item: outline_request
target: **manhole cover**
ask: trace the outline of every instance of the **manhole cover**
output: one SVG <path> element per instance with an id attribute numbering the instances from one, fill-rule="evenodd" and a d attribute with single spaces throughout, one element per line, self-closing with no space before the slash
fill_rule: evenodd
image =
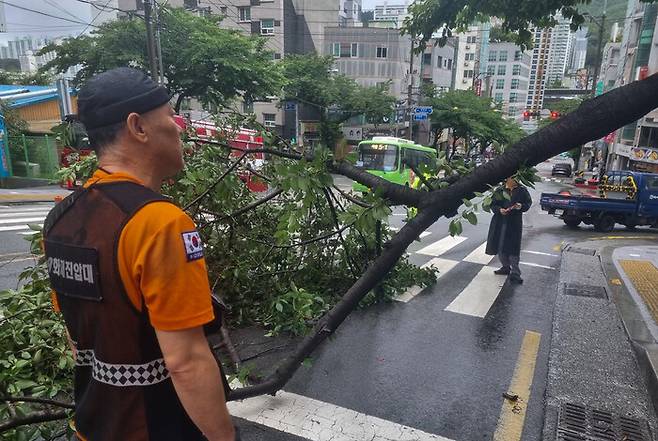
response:
<path id="1" fill-rule="evenodd" d="M 567 403 L 560 406 L 557 436 L 557 441 L 651 441 L 646 421 L 640 420 L 618 415 L 607 411 L 571 403 Z"/>
<path id="2" fill-rule="evenodd" d="M 596 250 L 592 249 L 580 248 L 572 247 L 568 247 L 565 251 L 567 252 L 586 255 L 590 256 L 594 256 L 596 254 Z"/>
<path id="3" fill-rule="evenodd" d="M 565 284 L 565 295 L 600 298 L 607 298 L 607 293 L 604 287 L 599 286 L 576 284 Z"/>

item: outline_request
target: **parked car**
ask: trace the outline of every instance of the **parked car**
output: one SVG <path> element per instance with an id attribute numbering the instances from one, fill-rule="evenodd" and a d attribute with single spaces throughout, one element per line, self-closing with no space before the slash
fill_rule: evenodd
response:
<path id="1" fill-rule="evenodd" d="M 572 167 L 570 164 L 566 163 L 558 163 L 553 166 L 551 174 L 553 176 L 560 176 L 571 177 L 572 173 Z"/>

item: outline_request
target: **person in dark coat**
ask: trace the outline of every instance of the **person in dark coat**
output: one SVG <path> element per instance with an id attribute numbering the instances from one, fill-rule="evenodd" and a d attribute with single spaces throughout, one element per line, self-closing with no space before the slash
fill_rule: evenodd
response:
<path id="1" fill-rule="evenodd" d="M 513 177 L 506 179 L 504 191 L 509 197 L 494 198 L 491 205 L 493 216 L 489 230 L 486 249 L 486 255 L 498 255 L 502 265 L 500 269 L 493 271 L 498 275 L 509 275 L 510 281 L 519 284 L 523 283 L 519 266 L 523 223 L 522 213 L 528 211 L 532 204 L 532 200 L 527 189 L 519 184 Z"/>

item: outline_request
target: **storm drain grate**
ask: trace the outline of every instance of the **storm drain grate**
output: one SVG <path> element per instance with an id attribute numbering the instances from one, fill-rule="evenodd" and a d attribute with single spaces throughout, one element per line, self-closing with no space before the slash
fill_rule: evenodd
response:
<path id="1" fill-rule="evenodd" d="M 604 287 L 600 286 L 589 285 L 575 284 L 565 284 L 565 295 L 599 298 L 607 298 L 607 293 Z"/>
<path id="2" fill-rule="evenodd" d="M 560 406 L 557 436 L 557 441 L 651 441 L 646 421 L 639 420 L 622 416 L 605 411 L 571 403 L 567 403 Z"/>
<path id="3" fill-rule="evenodd" d="M 573 247 L 568 247 L 565 251 L 567 252 L 586 255 L 590 256 L 594 256 L 596 254 L 596 250 L 592 249 L 581 248 Z"/>

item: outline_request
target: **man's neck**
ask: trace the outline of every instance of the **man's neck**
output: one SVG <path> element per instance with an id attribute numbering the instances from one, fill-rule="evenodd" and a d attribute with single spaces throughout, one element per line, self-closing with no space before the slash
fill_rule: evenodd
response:
<path id="1" fill-rule="evenodd" d="M 99 167 L 110 173 L 116 173 L 121 172 L 126 173 L 134 177 L 138 180 L 145 186 L 154 191 L 159 193 L 161 190 L 161 186 L 163 181 L 162 177 L 157 176 L 149 170 L 135 165 L 137 164 L 127 164 L 115 163 L 110 160 L 105 161 L 101 160 L 99 163 Z"/>

